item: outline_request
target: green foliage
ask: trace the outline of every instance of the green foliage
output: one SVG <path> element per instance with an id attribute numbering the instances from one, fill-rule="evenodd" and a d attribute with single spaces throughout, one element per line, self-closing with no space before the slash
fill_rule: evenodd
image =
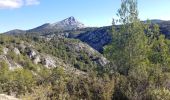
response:
<path id="1" fill-rule="evenodd" d="M 107 54 L 111 60 L 115 60 L 116 65 L 118 65 L 118 71 L 123 74 L 127 75 L 128 73 L 128 71 L 131 67 L 138 66 L 137 64 L 146 60 L 147 46 L 147 40 L 146 36 L 144 32 L 144 26 L 138 19 L 136 5 L 137 7 L 137 1 L 135 0 L 124 0 L 123 2 L 122 0 L 122 5 L 118 12 L 118 16 L 120 17 L 119 21 L 122 25 L 123 24 L 120 29 L 120 31 L 116 32 L 113 27 L 113 41 L 111 45 L 106 48 L 106 52 L 111 52 Z"/>
<path id="2" fill-rule="evenodd" d="M 148 96 L 149 98 L 147 99 L 154 100 L 169 100 L 170 98 L 170 91 L 169 90 L 164 88 L 159 88 L 161 89 L 156 89 L 149 91 L 149 95 Z"/>
<path id="3" fill-rule="evenodd" d="M 96 59 L 88 55 L 88 53 L 84 51 L 80 51 L 68 46 L 76 44 L 80 41 L 73 39 L 59 38 L 55 37 L 48 41 L 42 38 L 32 35 L 27 34 L 24 36 L 13 37 L 11 36 L 0 35 L 0 55 L 3 51 L 3 47 L 13 48 L 18 45 L 22 41 L 30 43 L 35 46 L 34 49 L 36 49 L 41 53 L 50 54 L 64 61 L 62 63 L 70 65 L 75 68 L 76 71 L 82 71 L 86 74 L 73 73 L 66 70 L 61 65 L 56 68 L 50 69 L 45 68 L 41 64 L 35 65 L 32 61 L 27 55 L 28 48 L 26 48 L 26 52 L 21 51 L 21 55 L 18 55 L 14 52 L 10 50 L 6 56 L 9 59 L 21 65 L 24 69 L 18 69 L 10 70 L 7 62 L 2 60 L 0 63 L 0 93 L 13 94 L 24 99 L 37 100 L 44 100 L 42 99 L 51 100 L 170 100 L 170 88 L 169 84 L 170 80 L 170 40 L 166 39 L 164 35 L 161 35 L 158 25 L 154 25 L 149 22 L 143 23 L 138 19 L 137 0 L 121 0 L 121 7 L 118 11 L 118 21 L 121 25 L 119 30 L 116 30 L 114 26 L 115 24 L 113 20 L 113 26 L 112 43 L 105 48 L 105 53 L 106 57 L 110 60 L 110 66 L 101 66 L 95 62 Z M 76 34 L 80 31 L 76 31 L 72 34 Z"/>
<path id="4" fill-rule="evenodd" d="M 18 70 L 10 71 L 8 68 L 8 66 L 5 61 L 1 62 L 0 63 L 1 68 L 0 75 L 0 84 L 1 92 L 9 94 L 15 93 L 17 95 L 27 93 L 25 92 L 31 91 L 31 90 L 35 83 L 35 81 L 33 77 L 34 77 L 31 71 L 22 69 Z"/>
<path id="5" fill-rule="evenodd" d="M 16 70 L 10 73 L 10 81 L 12 81 L 12 82 L 8 84 L 13 84 L 10 86 L 17 86 L 17 88 L 13 87 L 14 88 L 10 91 L 17 92 L 17 94 L 24 94 L 24 93 L 32 91 L 33 86 L 34 88 L 35 82 L 34 77 L 31 71 L 27 70 L 21 70 L 23 69 L 19 70 Z"/>
<path id="6" fill-rule="evenodd" d="M 0 56 L 3 52 L 3 48 L 0 44 Z"/>
<path id="7" fill-rule="evenodd" d="M 11 43 L 19 43 L 20 39 L 18 38 L 14 38 L 13 36 L 3 35 L 5 34 L 1 35 L 0 33 L 0 44 L 3 45 Z"/>
<path id="8" fill-rule="evenodd" d="M 166 39 L 165 36 L 160 34 L 159 26 L 157 25 L 152 25 L 148 20 L 148 23 L 144 24 L 143 23 L 139 21 L 138 17 L 137 6 L 137 0 L 122 0 L 122 4 L 120 9 L 118 10 L 118 14 L 119 20 L 118 20 L 122 25 L 118 31 L 115 30 L 114 25 L 113 28 L 113 39 L 112 43 L 108 46 L 106 47 L 105 52 L 106 57 L 110 59 L 117 67 L 113 69 L 119 73 L 117 74 L 116 75 L 116 84 L 115 91 L 113 95 L 113 98 L 117 100 L 125 99 L 132 100 L 144 100 L 148 99 L 159 100 L 165 100 L 169 99 L 169 87 L 166 82 L 169 81 L 169 69 L 170 65 L 169 61 L 170 57 L 170 53 L 169 40 Z"/>
<path id="9" fill-rule="evenodd" d="M 93 57 L 90 57 L 86 51 L 80 50 L 78 53 L 75 48 L 69 47 L 70 45 L 74 44 L 78 44 L 80 41 L 73 39 L 61 38 L 55 37 L 53 38 L 49 41 L 48 42 L 42 39 L 39 39 L 39 40 L 35 42 L 36 41 L 32 41 L 32 42 L 37 50 L 41 52 L 42 53 L 50 54 L 58 58 L 62 59 L 65 63 L 69 64 L 78 69 L 82 71 L 89 72 L 96 72 L 101 74 L 104 71 L 98 68 L 102 66 L 100 65 L 93 60 Z M 96 55 L 91 55 L 94 56 Z M 105 68 L 107 68 L 106 66 Z M 28 38 L 27 39 L 28 41 Z"/>

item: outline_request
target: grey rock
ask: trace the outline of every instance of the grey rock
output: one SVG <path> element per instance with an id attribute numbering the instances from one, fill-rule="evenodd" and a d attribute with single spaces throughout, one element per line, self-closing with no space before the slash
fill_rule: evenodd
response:
<path id="1" fill-rule="evenodd" d="M 0 55 L 0 61 L 5 61 L 7 64 L 10 70 L 19 69 L 17 68 L 22 68 L 20 65 L 13 61 L 9 59 L 4 55 Z"/>
<path id="2" fill-rule="evenodd" d="M 0 94 L 0 100 L 21 100 L 17 98 L 15 98 L 15 97 L 4 94 Z"/>
<path id="3" fill-rule="evenodd" d="M 7 55 L 6 54 L 8 53 L 9 49 L 5 47 L 4 49 L 3 47 L 3 54 Z"/>
<path id="4" fill-rule="evenodd" d="M 21 54 L 19 50 L 17 49 L 19 48 L 14 48 L 13 50 L 16 55 L 20 55 Z"/>
<path id="5" fill-rule="evenodd" d="M 98 51 L 101 52 L 103 51 L 103 47 L 108 44 L 111 43 L 112 38 L 111 33 L 111 27 L 106 27 L 104 28 L 99 28 L 95 30 L 89 32 L 89 31 L 86 32 L 81 34 L 75 38 L 82 40 L 80 41 L 82 41 L 86 43 Z"/>
<path id="6" fill-rule="evenodd" d="M 34 58 L 37 54 L 34 50 L 30 50 L 28 54 L 28 55 L 31 59 L 35 59 Z"/>
<path id="7" fill-rule="evenodd" d="M 88 57 L 93 61 L 100 65 L 100 66 L 104 66 L 108 64 L 109 62 L 107 59 L 96 50 L 91 47 L 85 43 L 79 42 L 71 42 L 65 45 L 68 45 L 68 48 L 72 51 L 74 51 L 75 50 L 78 54 L 82 52 L 82 51 L 87 54 Z"/>
<path id="8" fill-rule="evenodd" d="M 101 57 L 98 59 L 98 63 L 102 66 L 104 66 L 108 64 L 109 62 L 105 57 Z"/>
<path id="9" fill-rule="evenodd" d="M 41 60 L 40 56 L 35 56 L 33 60 L 34 63 L 37 64 L 41 62 Z"/>
<path id="10" fill-rule="evenodd" d="M 56 62 L 52 57 L 48 56 L 47 56 L 43 58 L 42 59 L 42 64 L 47 68 L 55 68 L 56 66 Z"/>

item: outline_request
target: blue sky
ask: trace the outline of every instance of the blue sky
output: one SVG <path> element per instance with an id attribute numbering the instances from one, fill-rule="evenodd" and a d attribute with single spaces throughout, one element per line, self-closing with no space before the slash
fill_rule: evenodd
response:
<path id="1" fill-rule="evenodd" d="M 45 23 L 53 23 L 59 21 L 68 17 L 73 16 L 83 23 L 87 26 L 106 26 L 111 24 L 113 16 L 114 17 L 116 17 L 116 14 L 117 10 L 120 6 L 120 1 L 122 0 L 0 0 L 0 32 L 3 32 L 14 29 L 30 29 Z M 170 20 L 170 0 L 139 0 L 138 7 L 139 5 L 139 10 L 140 14 L 139 15 L 140 19 L 144 20 L 149 18 L 150 19 L 157 19 Z"/>

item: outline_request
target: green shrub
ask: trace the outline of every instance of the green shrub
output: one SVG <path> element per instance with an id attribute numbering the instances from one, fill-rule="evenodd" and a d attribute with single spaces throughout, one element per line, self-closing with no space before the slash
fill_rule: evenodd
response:
<path id="1" fill-rule="evenodd" d="M 170 91 L 168 89 L 164 88 L 162 88 L 158 89 L 150 90 L 149 93 L 148 98 L 151 100 L 170 100 Z"/>

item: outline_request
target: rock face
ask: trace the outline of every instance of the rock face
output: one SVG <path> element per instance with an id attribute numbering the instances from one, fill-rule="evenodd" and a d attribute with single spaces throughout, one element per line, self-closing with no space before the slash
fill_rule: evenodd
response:
<path id="1" fill-rule="evenodd" d="M 22 55 L 23 52 L 24 53 L 26 53 L 28 57 L 28 59 L 29 57 L 31 61 L 32 60 L 34 64 L 39 64 L 39 63 L 48 68 L 54 68 L 56 67 L 56 63 L 55 58 L 52 57 L 47 55 L 48 54 L 42 54 L 32 48 L 33 47 L 28 46 L 30 47 L 26 47 L 23 43 L 21 47 L 21 45 L 17 45 L 19 46 L 13 48 L 14 49 L 10 48 L 5 48 L 4 46 L 3 50 L 3 54 L 0 55 L 0 61 L 4 61 L 8 66 L 10 70 L 13 70 L 18 68 L 22 68 L 22 66 L 18 63 L 13 60 L 9 57 L 8 56 L 8 51 L 11 50 L 18 56 Z M 18 47 L 20 48 L 20 50 L 17 48 Z M 22 51 L 22 53 L 20 52 Z"/>
<path id="2" fill-rule="evenodd" d="M 18 48 L 14 48 L 13 50 L 16 55 L 20 55 L 20 50 L 19 52 Z"/>
<path id="3" fill-rule="evenodd" d="M 20 65 L 12 60 L 8 59 L 5 55 L 0 55 L 0 61 L 2 61 L 6 62 L 6 63 L 9 67 L 10 70 L 13 70 L 18 68 L 22 68 Z"/>
<path id="4" fill-rule="evenodd" d="M 34 62 L 34 64 L 42 63 L 41 64 L 48 68 L 55 68 L 56 67 L 56 63 L 55 59 L 50 56 L 45 54 L 41 54 L 37 51 L 30 48 L 28 48 L 29 50 L 28 49 L 28 54 L 29 58 Z"/>
<path id="5" fill-rule="evenodd" d="M 107 27 L 103 28 L 100 28 L 93 31 L 87 32 L 84 33 L 79 35 L 77 38 L 78 39 L 79 39 L 84 42 L 88 44 L 95 49 L 100 52 L 104 51 L 103 50 L 103 47 L 111 42 L 112 38 L 111 37 L 111 27 Z"/>
<path id="6" fill-rule="evenodd" d="M 0 100 L 20 100 L 14 97 L 3 94 L 0 94 Z"/>
<path id="7" fill-rule="evenodd" d="M 104 57 L 102 57 L 97 60 L 100 65 L 103 66 L 104 66 L 110 62 Z"/>
<path id="8" fill-rule="evenodd" d="M 166 34 L 165 35 L 169 40 L 170 38 L 170 21 L 164 21 L 158 24 L 160 26 L 160 30 L 162 34 Z"/>
<path id="9" fill-rule="evenodd" d="M 38 54 L 33 50 L 29 50 L 28 55 L 31 59 L 35 59 L 33 58 Z"/>
<path id="10" fill-rule="evenodd" d="M 48 56 L 44 57 L 42 60 L 42 64 L 47 68 L 55 68 L 56 66 L 56 62 L 52 57 Z"/>
<path id="11" fill-rule="evenodd" d="M 3 54 L 5 54 L 5 56 L 8 52 L 9 51 L 8 48 L 3 48 Z"/>
<path id="12" fill-rule="evenodd" d="M 37 64 L 41 62 L 41 59 L 39 55 L 36 55 L 33 60 L 34 63 Z"/>
<path id="13" fill-rule="evenodd" d="M 69 42 L 71 43 L 66 43 L 67 47 L 68 45 L 69 50 L 74 51 L 78 52 L 77 53 L 77 54 L 81 54 L 81 52 L 82 52 L 86 53 L 89 58 L 93 61 L 97 63 L 98 65 L 103 66 L 103 67 L 109 63 L 109 62 L 104 56 L 103 58 L 103 54 L 102 56 L 99 52 L 88 45 L 84 43 L 80 42 Z"/>

